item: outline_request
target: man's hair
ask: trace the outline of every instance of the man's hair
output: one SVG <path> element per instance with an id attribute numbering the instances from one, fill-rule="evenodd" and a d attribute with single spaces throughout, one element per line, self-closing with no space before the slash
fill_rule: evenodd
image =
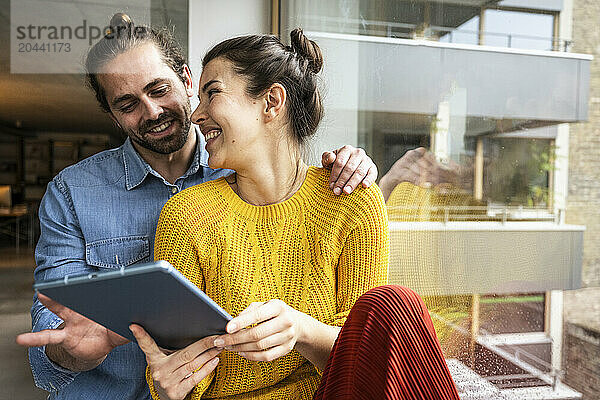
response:
<path id="1" fill-rule="evenodd" d="M 102 110 L 109 113 L 110 109 L 104 90 L 98 81 L 98 73 L 103 66 L 118 55 L 143 44 L 153 43 L 160 52 L 163 60 L 178 76 L 182 82 L 186 84 L 186 76 L 184 69 L 186 62 L 181 48 L 169 30 L 164 28 L 158 30 L 144 25 L 136 26 L 128 15 L 121 13 L 117 13 L 112 18 L 103 38 L 94 45 L 88 53 L 85 64 L 86 70 L 86 81 L 89 87 L 93 90 Z"/>
<path id="2" fill-rule="evenodd" d="M 202 63 L 203 68 L 211 61 L 221 57 L 231 62 L 235 71 L 245 77 L 248 83 L 246 90 L 247 94 L 255 98 L 265 93 L 273 83 L 278 83 L 284 86 L 288 94 L 287 117 L 292 127 L 294 137 L 300 145 L 304 144 L 308 138 L 315 133 L 323 115 L 323 107 L 318 85 L 317 75 L 323 66 L 323 57 L 319 46 L 314 42 L 306 37 L 301 29 L 297 28 L 291 32 L 291 46 L 286 46 L 277 37 L 269 35 L 252 35 L 237 37 L 223 41 L 212 48 L 203 58 Z"/>

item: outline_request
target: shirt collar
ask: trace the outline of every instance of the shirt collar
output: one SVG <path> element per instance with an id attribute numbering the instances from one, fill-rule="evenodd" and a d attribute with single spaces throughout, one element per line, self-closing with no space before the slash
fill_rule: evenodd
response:
<path id="1" fill-rule="evenodd" d="M 122 147 L 123 151 L 123 157 L 125 173 L 126 186 L 128 190 L 134 189 L 142 183 L 149 173 L 160 177 L 144 159 L 138 153 L 133 146 L 129 137 L 128 137 Z M 194 133 L 197 137 L 197 144 L 192 163 L 185 174 L 180 178 L 185 178 L 198 172 L 200 167 L 208 167 L 208 159 L 209 155 L 205 149 L 205 141 L 204 136 L 196 126 L 194 126 Z"/>
<path id="2" fill-rule="evenodd" d="M 123 158 L 125 173 L 126 186 L 129 191 L 141 184 L 148 174 L 150 170 L 150 166 L 143 160 L 133 146 L 129 137 L 128 137 L 122 147 L 123 151 Z"/>
<path id="3" fill-rule="evenodd" d="M 205 148 L 206 144 L 205 137 L 201 132 L 198 126 L 193 126 L 197 136 L 197 147 L 195 156 L 195 160 L 198 160 L 199 164 L 203 167 L 209 167 L 208 163 L 209 155 Z"/>

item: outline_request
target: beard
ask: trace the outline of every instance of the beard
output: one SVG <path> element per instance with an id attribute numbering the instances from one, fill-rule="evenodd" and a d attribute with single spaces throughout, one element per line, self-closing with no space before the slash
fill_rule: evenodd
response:
<path id="1" fill-rule="evenodd" d="M 181 149 L 187 141 L 191 124 L 190 118 L 191 114 L 191 106 L 187 101 L 182 113 L 171 111 L 166 111 L 155 120 L 149 121 L 145 121 L 139 128 L 137 132 L 130 132 L 128 135 L 135 143 L 153 152 L 161 154 L 171 154 Z M 173 133 L 167 136 L 155 138 L 148 131 L 154 127 L 161 125 L 164 122 L 170 120 L 175 125 L 175 129 Z M 176 129 L 178 125 L 181 129 Z"/>

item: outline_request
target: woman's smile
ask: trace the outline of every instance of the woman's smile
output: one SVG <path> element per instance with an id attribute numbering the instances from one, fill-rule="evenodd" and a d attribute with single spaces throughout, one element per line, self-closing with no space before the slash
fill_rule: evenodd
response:
<path id="1" fill-rule="evenodd" d="M 211 128 L 207 129 L 202 129 L 202 131 L 205 137 L 206 143 L 206 147 L 208 150 L 208 148 L 211 144 L 215 142 L 218 137 L 221 136 L 222 131 L 218 128 Z"/>

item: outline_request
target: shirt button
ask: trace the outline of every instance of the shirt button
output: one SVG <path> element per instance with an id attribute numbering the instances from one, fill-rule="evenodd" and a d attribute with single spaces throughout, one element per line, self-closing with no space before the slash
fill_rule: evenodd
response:
<path id="1" fill-rule="evenodd" d="M 173 194 L 177 193 L 178 189 L 177 187 L 172 187 L 171 191 L 172 191 Z"/>

